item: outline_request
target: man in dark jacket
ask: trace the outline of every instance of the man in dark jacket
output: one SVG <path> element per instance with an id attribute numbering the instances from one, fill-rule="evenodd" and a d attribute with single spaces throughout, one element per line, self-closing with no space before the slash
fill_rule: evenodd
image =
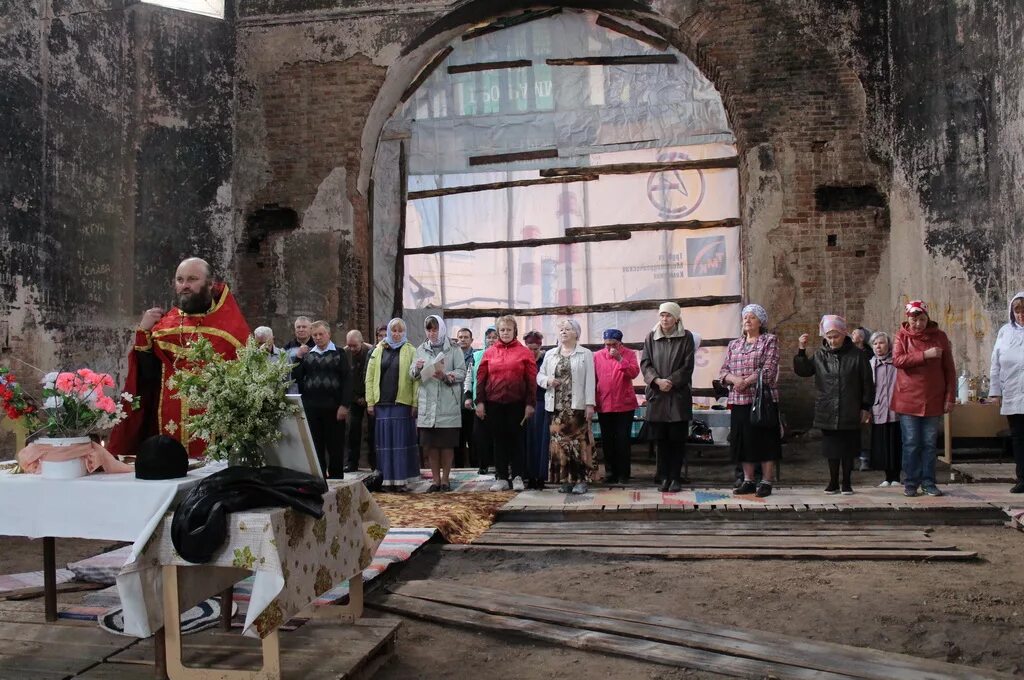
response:
<path id="1" fill-rule="evenodd" d="M 362 334 L 359 330 L 351 330 L 347 333 L 345 352 L 349 360 L 353 386 L 352 393 L 352 401 L 348 419 L 347 458 L 345 472 L 354 472 L 358 470 L 363 434 L 363 421 L 367 421 L 368 464 L 371 470 L 376 469 L 376 462 L 374 432 L 374 417 L 367 415 L 365 392 L 365 378 L 368 358 L 374 346 L 364 342 Z"/>
<path id="2" fill-rule="evenodd" d="M 344 478 L 345 421 L 348 416 L 352 390 L 348 358 L 331 342 L 329 326 L 325 321 L 316 321 L 311 326 L 312 337 L 315 343 L 313 348 L 303 345 L 298 347 L 296 357 L 299 363 L 293 370 L 293 377 L 299 386 L 306 415 L 315 448 L 325 477 L 340 479 Z"/>
<path id="3" fill-rule="evenodd" d="M 860 449 L 860 425 L 870 421 L 870 414 L 874 400 L 873 376 L 869 361 L 848 336 L 845 320 L 838 315 L 827 315 L 822 318 L 819 329 L 823 345 L 809 358 L 805 352 L 810 337 L 806 333 L 800 336 L 798 343 L 799 348 L 793 364 L 795 373 L 802 377 L 814 377 L 817 391 L 813 426 L 822 430 L 822 453 L 829 463 L 830 481 L 825 490 L 827 494 L 852 494 L 851 473 Z M 837 477 L 841 466 L 843 474 L 842 487 Z"/>

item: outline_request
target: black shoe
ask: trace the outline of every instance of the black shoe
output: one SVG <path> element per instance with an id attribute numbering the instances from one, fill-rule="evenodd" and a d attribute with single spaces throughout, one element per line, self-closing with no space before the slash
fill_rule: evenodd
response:
<path id="1" fill-rule="evenodd" d="M 762 498 L 770 496 L 772 492 L 772 484 L 767 482 L 762 482 L 757 485 L 755 493 L 756 497 Z"/>
<path id="2" fill-rule="evenodd" d="M 616 476 L 608 475 L 603 478 L 603 483 L 608 484 L 618 484 L 619 480 Z"/>
<path id="3" fill-rule="evenodd" d="M 670 480 L 666 479 L 661 483 L 660 487 L 660 491 L 663 492 L 668 492 L 671 485 L 671 484 Z"/>
<path id="4" fill-rule="evenodd" d="M 844 495 L 852 495 L 855 493 L 854 492 L 851 485 L 843 485 L 841 489 L 841 494 Z"/>
<path id="5" fill-rule="evenodd" d="M 749 480 L 745 480 L 740 486 L 733 491 L 734 495 L 748 495 L 753 494 L 757 491 L 757 486 L 754 482 Z"/>
<path id="6" fill-rule="evenodd" d="M 744 481 L 745 480 L 741 477 L 737 477 L 739 478 L 736 478 L 733 485 L 733 490 L 738 489 L 743 485 Z"/>
<path id="7" fill-rule="evenodd" d="M 440 493 L 441 492 L 451 492 L 452 490 L 450 484 L 441 484 L 439 488 Z"/>
<path id="8" fill-rule="evenodd" d="M 428 488 L 426 492 L 429 493 L 436 493 L 440 491 L 441 489 L 439 485 L 435 484 L 431 484 Z"/>
<path id="9" fill-rule="evenodd" d="M 1024 493 L 1024 480 L 1018 482 L 1010 489 L 1010 493 L 1018 494 L 1020 493 Z"/>
<path id="10" fill-rule="evenodd" d="M 679 492 L 683 489 L 679 480 L 673 480 L 667 491 L 672 493 Z"/>
<path id="11" fill-rule="evenodd" d="M 836 495 L 840 493 L 840 489 L 837 483 L 835 484 L 831 483 L 825 488 L 824 493 L 828 495 Z"/>
<path id="12" fill-rule="evenodd" d="M 487 475 L 488 473 L 488 468 L 486 467 L 480 467 L 478 470 L 478 474 L 481 475 Z"/>
<path id="13" fill-rule="evenodd" d="M 350 473 L 357 472 L 358 470 L 358 466 L 356 465 L 347 465 L 344 469 L 345 474 L 346 473 Z"/>

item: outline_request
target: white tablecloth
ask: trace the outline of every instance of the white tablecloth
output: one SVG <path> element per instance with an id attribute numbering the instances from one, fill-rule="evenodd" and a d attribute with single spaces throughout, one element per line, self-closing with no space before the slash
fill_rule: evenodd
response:
<path id="1" fill-rule="evenodd" d="M 157 526 L 176 498 L 180 498 L 212 470 L 208 466 L 189 473 L 187 477 L 170 480 L 137 480 L 133 473 L 110 474 L 96 473 L 72 480 L 45 479 L 35 474 L 0 474 L 0 535 L 38 537 L 58 537 L 125 541 L 133 543 L 132 560 L 141 551 Z"/>

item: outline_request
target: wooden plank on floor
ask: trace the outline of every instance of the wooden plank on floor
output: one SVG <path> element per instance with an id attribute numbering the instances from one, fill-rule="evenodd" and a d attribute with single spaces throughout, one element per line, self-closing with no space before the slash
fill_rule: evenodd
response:
<path id="1" fill-rule="evenodd" d="M 759 549 L 812 549 L 835 550 L 853 549 L 908 550 L 943 550 L 956 549 L 955 545 L 939 544 L 929 540 L 901 541 L 883 541 L 878 539 L 854 537 L 788 537 L 764 536 L 755 538 L 727 536 L 611 535 L 576 535 L 552 536 L 485 533 L 472 541 L 472 545 L 523 545 L 576 547 L 587 546 L 651 547 L 668 548 L 724 548 L 755 547 Z"/>
<path id="2" fill-rule="evenodd" d="M 734 548 L 638 548 L 603 546 L 563 546 L 453 544 L 441 546 L 443 551 L 466 551 L 481 550 L 523 552 L 535 552 L 557 550 L 575 550 L 594 553 L 641 557 L 645 556 L 684 560 L 707 559 L 814 559 L 837 560 L 899 560 L 922 561 L 969 561 L 977 559 L 977 552 L 958 550 L 864 550 L 784 549 L 769 549 L 759 550 L 753 546 Z"/>
<path id="3" fill-rule="evenodd" d="M 709 630 L 695 630 L 692 622 L 676 619 L 676 625 L 667 627 L 657 623 L 623 619 L 616 610 L 605 609 L 598 615 L 580 611 L 574 602 L 552 598 L 516 595 L 491 589 L 480 588 L 466 589 L 459 583 L 431 581 L 413 581 L 388 588 L 394 594 L 497 614 L 660 642 L 812 669 L 837 673 L 873 680 L 890 680 L 895 677 L 924 679 L 933 677 L 966 678 L 982 678 L 976 669 L 869 649 L 811 641 L 789 636 L 766 636 L 759 639 L 758 631 L 747 631 L 718 626 L 708 626 Z"/>
<path id="4" fill-rule="evenodd" d="M 710 671 L 732 677 L 749 678 L 775 677 L 781 680 L 847 680 L 854 677 L 850 675 L 812 671 L 806 669 L 644 640 L 499 615 L 393 594 L 372 596 L 366 604 L 382 610 L 445 624 L 455 624 L 475 630 L 489 630 L 505 634 L 512 632 L 531 638 L 569 646 L 574 648 L 611 654 L 679 667 Z"/>
<path id="5" fill-rule="evenodd" d="M 131 639 L 106 632 L 95 626 L 84 627 L 78 626 L 66 626 L 62 624 L 39 625 L 31 624 L 16 624 L 0 622 L 0 649 L 5 642 L 16 641 L 48 643 L 61 646 L 68 645 L 72 646 L 81 645 L 104 646 L 113 649 L 120 649 L 130 643 Z"/>
<path id="6" fill-rule="evenodd" d="M 492 536 L 549 536 L 566 537 L 627 535 L 685 537 L 753 537 L 771 540 L 778 538 L 833 538 L 847 540 L 897 542 L 902 541 L 930 541 L 930 535 L 922 531 L 890 532 L 856 532 L 840 530 L 822 530 L 795 528 L 789 532 L 761 532 L 754 530 L 739 530 L 721 529 L 717 531 L 680 529 L 676 531 L 668 529 L 644 529 L 640 528 L 630 531 L 607 531 L 597 530 L 575 531 L 560 531 L 556 526 L 549 530 L 532 529 L 522 531 L 502 525 L 489 528 L 483 535 Z"/>
<path id="7" fill-rule="evenodd" d="M 285 678 L 293 679 L 352 677 L 373 664 L 379 656 L 392 653 L 401 620 L 392 618 L 365 617 L 352 624 L 338 623 L 327 620 L 311 620 L 297 630 L 281 634 L 282 667 Z M 209 668 L 228 669 L 259 668 L 263 660 L 258 641 L 239 634 L 217 630 L 208 630 L 183 638 L 183 660 L 186 665 Z M 151 638 L 112 656 L 104 666 L 147 668 L 152 674 L 153 650 Z"/>
<path id="8" fill-rule="evenodd" d="M 617 533 L 633 531 L 705 531 L 710 532 L 726 530 L 769 532 L 787 532 L 795 530 L 816 530 L 852 533 L 865 532 L 889 532 L 904 533 L 910 531 L 930 531 L 929 527 L 896 526 L 883 524 L 868 524 L 857 526 L 837 525 L 823 518 L 778 524 L 770 524 L 724 518 L 718 521 L 694 522 L 681 523 L 673 520 L 651 521 L 622 520 L 618 521 L 597 521 L 568 526 L 556 522 L 518 521 L 503 521 L 493 524 L 492 528 L 526 531 L 550 531 L 553 527 L 568 532 L 613 532 Z M 743 506 L 729 506 L 738 509 L 748 509 Z M 658 508 L 666 508 L 670 505 L 660 504 Z"/>

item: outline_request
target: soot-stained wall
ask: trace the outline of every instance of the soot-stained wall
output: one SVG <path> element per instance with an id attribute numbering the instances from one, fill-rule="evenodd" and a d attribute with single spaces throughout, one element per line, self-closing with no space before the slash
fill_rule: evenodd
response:
<path id="1" fill-rule="evenodd" d="M 194 253 L 207 257 L 232 280 L 252 325 L 269 322 L 285 338 L 290 319 L 299 312 L 366 331 L 390 310 L 369 310 L 372 263 L 369 202 L 377 134 L 403 90 L 436 50 L 470 26 L 519 7 L 491 1 L 383 3 L 341 0 L 245 0 L 224 21 L 116 0 L 0 2 L 0 247 L 0 307 L 5 363 L 23 360 L 40 366 L 89 364 L 121 371 L 128 333 L 144 307 L 167 302 L 170 273 L 180 257 Z M 1017 168 L 1024 166 L 1024 76 L 1020 60 L 1024 7 L 1010 0 L 991 3 L 929 2 L 922 0 L 697 0 L 640 2 L 577 3 L 640 22 L 668 39 L 700 66 L 723 95 L 739 148 L 746 296 L 767 305 L 787 357 L 799 332 L 813 331 L 820 313 L 839 313 L 870 328 L 894 329 L 905 298 L 925 297 L 971 372 L 985 372 L 995 328 L 1005 317 L 1006 292 L 1024 287 Z M 810 390 L 784 369 L 784 399 L 794 421 L 803 422 Z"/>

